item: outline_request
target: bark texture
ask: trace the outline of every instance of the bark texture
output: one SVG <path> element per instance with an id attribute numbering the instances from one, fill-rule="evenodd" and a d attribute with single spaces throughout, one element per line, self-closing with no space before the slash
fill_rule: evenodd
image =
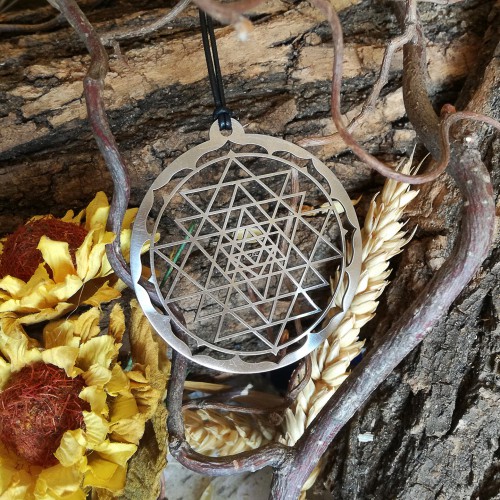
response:
<path id="1" fill-rule="evenodd" d="M 500 270 L 498 239 L 480 274 L 420 348 L 382 386 L 331 447 L 316 491 L 331 491 L 335 498 L 413 499 L 500 498 L 500 420 L 498 416 L 500 372 Z M 0 185 L 0 232 L 9 232 L 30 215 L 52 212 L 58 215 L 86 204 L 97 190 L 111 191 L 111 182 L 86 122 L 82 82 L 90 57 L 71 29 L 63 25 L 43 34 L 0 34 Z M 152 181 L 172 159 L 207 138 L 213 106 L 207 78 L 196 9 L 190 7 L 167 27 L 144 39 L 123 42 L 112 57 L 106 84 L 106 103 L 114 132 L 131 173 L 132 203 L 137 205 Z M 328 113 L 332 54 L 329 30 L 319 13 L 306 2 L 269 0 L 249 16 L 255 24 L 249 42 L 240 42 L 230 26 L 216 30 L 228 105 L 248 130 L 284 137 L 294 142 L 309 136 L 331 134 L 333 127 Z M 397 263 L 392 284 L 379 313 L 366 333 L 368 339 L 387 329 L 443 262 L 456 236 L 461 201 L 451 179 L 445 176 L 423 188 L 412 210 L 409 227 L 419 226 L 415 238 Z M 419 6 L 428 42 L 428 84 L 437 110 L 445 102 L 454 102 L 480 54 L 481 41 L 489 25 L 500 25 L 499 4 L 493 0 L 467 0 L 456 5 L 440 6 L 424 3 Z M 389 2 L 346 0 L 341 16 L 345 32 L 343 111 L 349 118 L 358 111 L 375 78 L 387 39 L 400 33 Z M 397 55 L 379 104 L 355 134 L 372 154 L 393 163 L 410 152 L 416 136 L 405 118 L 401 86 L 402 53 Z M 383 181 L 356 159 L 340 141 L 313 150 L 334 171 L 353 198 L 363 193 L 359 216 Z M 161 1 L 140 3 L 129 0 L 115 0 L 85 9 L 99 32 L 139 26 L 169 11 Z M 497 194 L 500 186 L 500 143 L 491 132 L 483 144 L 484 158 L 493 175 Z M 16 11 L 0 16 L 4 23 L 32 23 L 45 21 L 57 12 L 46 10 Z M 373 442 L 360 443 L 359 434 L 373 433 Z"/>

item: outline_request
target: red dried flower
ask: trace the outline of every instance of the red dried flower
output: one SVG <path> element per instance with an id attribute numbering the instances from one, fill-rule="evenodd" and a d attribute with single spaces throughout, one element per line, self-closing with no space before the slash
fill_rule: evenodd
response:
<path id="1" fill-rule="evenodd" d="M 81 246 L 87 234 L 87 230 L 81 226 L 48 216 L 40 219 L 30 221 L 24 225 L 20 226 L 13 234 L 9 235 L 4 245 L 0 263 L 0 278 L 9 275 L 19 278 L 26 282 L 31 278 L 39 265 L 43 260 L 41 252 L 37 249 L 40 239 L 44 235 L 53 240 L 67 242 L 69 246 L 69 251 L 75 263 L 75 251 Z"/>
<path id="2" fill-rule="evenodd" d="M 53 365 L 38 362 L 23 368 L 12 375 L 0 395 L 0 439 L 4 445 L 31 464 L 47 467 L 57 463 L 54 453 L 59 446 L 62 436 L 66 431 L 84 427 L 83 411 L 90 411 L 90 405 L 78 397 L 85 384 L 83 378 L 79 376 L 72 378 L 67 376 L 64 370 Z"/>

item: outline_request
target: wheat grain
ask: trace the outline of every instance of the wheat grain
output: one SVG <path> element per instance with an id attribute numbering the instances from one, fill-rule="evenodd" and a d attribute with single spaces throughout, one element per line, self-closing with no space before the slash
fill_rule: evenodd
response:
<path id="1" fill-rule="evenodd" d="M 225 456 L 255 449 L 275 438 L 276 430 L 267 426 L 260 420 L 248 415 L 231 412 L 223 413 L 212 410 L 200 409 L 196 410 L 187 410 L 183 412 L 185 422 L 186 436 L 189 443 L 197 452 L 211 456 Z"/>
<path id="2" fill-rule="evenodd" d="M 361 327 L 374 317 L 379 297 L 388 284 L 387 279 L 390 273 L 389 264 L 390 259 L 399 253 L 408 240 L 404 225 L 400 220 L 406 207 L 419 192 L 409 190 L 410 185 L 387 179 L 381 194 L 372 199 L 361 234 L 362 238 L 362 264 L 360 280 L 353 300 L 346 315 L 336 330 L 331 333 L 321 346 L 311 354 L 312 366 L 311 378 L 297 398 L 294 406 L 286 411 L 281 441 L 290 446 L 294 445 L 339 386 L 347 377 L 351 361 L 361 352 L 364 342 L 358 340 Z M 311 487 L 320 471 L 319 465 L 303 487 L 303 492 Z M 410 171 L 411 159 L 401 169 L 405 174 Z M 343 297 L 340 292 L 337 297 Z"/>

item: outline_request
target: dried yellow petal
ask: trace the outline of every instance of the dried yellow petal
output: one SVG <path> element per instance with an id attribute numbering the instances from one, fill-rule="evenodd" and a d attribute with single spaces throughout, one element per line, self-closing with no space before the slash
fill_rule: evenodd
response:
<path id="1" fill-rule="evenodd" d="M 109 429 L 109 425 L 107 421 L 103 418 L 97 414 L 93 412 L 83 412 L 85 425 L 85 435 L 87 440 L 87 444 L 89 448 L 94 450 L 98 449 L 101 444 L 105 441 Z"/>
<path id="2" fill-rule="evenodd" d="M 42 254 L 44 260 L 49 266 L 51 268 L 54 280 L 57 283 L 64 281 L 67 275 L 75 274 L 75 270 L 69 250 L 69 246 L 67 242 L 57 241 L 52 240 L 46 236 L 42 236 L 38 245 L 37 248 Z"/>
<path id="3" fill-rule="evenodd" d="M 55 453 L 56 458 L 57 458 L 62 466 L 69 467 L 79 463 L 84 458 L 86 446 L 86 440 L 82 429 L 68 430 L 64 433 L 59 446 Z"/>

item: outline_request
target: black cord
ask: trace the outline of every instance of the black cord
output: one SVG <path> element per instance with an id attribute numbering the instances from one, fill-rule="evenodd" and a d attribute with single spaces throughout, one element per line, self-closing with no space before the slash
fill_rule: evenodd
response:
<path id="1" fill-rule="evenodd" d="M 212 19 L 204 12 L 200 9 L 199 13 L 202 37 L 210 84 L 215 104 L 215 110 L 213 114 L 213 118 L 218 120 L 220 130 L 232 130 L 231 119 L 232 112 L 226 106 L 223 84 L 218 55 L 216 41 Z"/>

